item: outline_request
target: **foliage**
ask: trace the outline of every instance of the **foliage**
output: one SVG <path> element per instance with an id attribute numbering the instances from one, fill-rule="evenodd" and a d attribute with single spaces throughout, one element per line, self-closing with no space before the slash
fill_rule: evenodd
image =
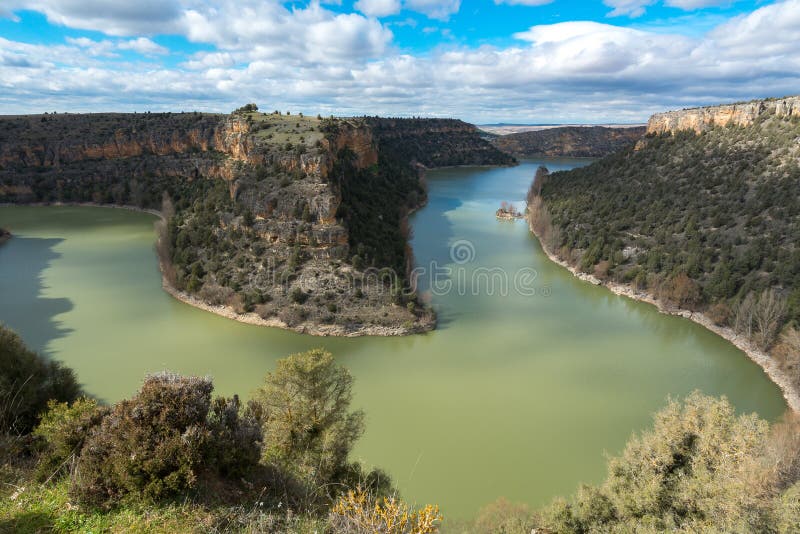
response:
<path id="1" fill-rule="evenodd" d="M 471 530 L 477 534 L 529 534 L 533 529 L 535 525 L 534 515 L 527 505 L 519 503 L 513 503 L 502 497 L 496 501 L 482 508 L 478 513 Z"/>
<path id="2" fill-rule="evenodd" d="M 654 428 L 631 438 L 621 456 L 610 458 L 608 478 L 600 487 L 584 486 L 572 501 L 557 500 L 540 515 L 540 526 L 552 532 L 705 531 L 738 532 L 772 532 L 777 524 L 794 521 L 791 492 L 782 489 L 797 482 L 800 471 L 794 468 L 780 470 L 774 466 L 797 465 L 800 443 L 796 439 L 787 446 L 770 448 L 777 438 L 770 436 L 768 423 L 752 415 L 737 416 L 729 402 L 693 393 L 682 402 L 672 401 L 655 416 Z M 795 424 L 787 435 L 796 434 L 799 427 Z"/>
<path id="3" fill-rule="evenodd" d="M 73 402 L 80 394 L 80 388 L 72 370 L 55 361 L 47 360 L 27 348 L 20 337 L 8 328 L 0 324 L 0 434 L 27 434 L 34 428 L 41 413 L 45 411 L 48 401 L 52 399 L 62 402 Z"/>
<path id="4" fill-rule="evenodd" d="M 47 410 L 43 415 L 40 423 L 33 433 L 44 442 L 39 454 L 37 468 L 37 477 L 43 481 L 52 479 L 70 471 L 86 439 L 92 430 L 100 424 L 102 420 L 110 411 L 106 408 L 98 406 L 96 400 L 84 397 L 78 399 L 71 404 L 58 402 L 53 400 L 49 401 Z"/>
<path id="5" fill-rule="evenodd" d="M 374 499 L 361 489 L 349 491 L 342 495 L 331 509 L 330 520 L 334 532 L 344 534 L 378 533 L 387 534 L 426 534 L 438 532 L 438 526 L 442 519 L 438 506 L 428 505 L 418 510 L 411 509 L 406 503 L 395 498 Z"/>
<path id="6" fill-rule="evenodd" d="M 73 478 L 72 492 L 80 501 L 101 505 L 112 505 L 129 495 L 155 500 L 183 493 L 195 487 L 199 475 L 205 470 L 216 468 L 224 475 L 239 474 L 254 466 L 259 445 L 257 433 L 248 417 L 238 418 L 238 400 L 217 400 L 210 416 L 212 384 L 208 379 L 190 378 L 164 373 L 148 376 L 136 397 L 118 403 L 87 440 L 82 449 Z M 229 456 L 226 448 L 232 444 L 240 448 Z"/>
<path id="7" fill-rule="evenodd" d="M 606 128 L 608 127 L 592 126 L 594 127 L 560 127 L 534 131 L 522 132 L 499 136 L 493 139 L 492 143 L 500 149 L 520 157 L 603 157 L 619 150 L 627 148 L 643 137 L 645 133 L 645 127 Z"/>
<path id="8" fill-rule="evenodd" d="M 252 404 L 262 423 L 264 441 L 263 460 L 268 463 L 275 463 L 313 485 L 320 486 L 343 479 L 347 471 L 347 457 L 355 442 L 362 435 L 364 414 L 359 411 L 349 412 L 352 395 L 352 375 L 343 367 L 338 365 L 331 354 L 321 349 L 315 349 L 304 353 L 295 354 L 279 361 L 276 370 L 266 376 L 264 385 L 254 393 Z"/>

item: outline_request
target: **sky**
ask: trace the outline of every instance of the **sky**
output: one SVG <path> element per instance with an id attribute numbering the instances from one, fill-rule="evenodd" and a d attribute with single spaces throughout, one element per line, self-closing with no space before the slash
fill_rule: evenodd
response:
<path id="1" fill-rule="evenodd" d="M 456 117 L 475 123 L 630 123 L 646 121 L 652 113 L 672 109 L 800 93 L 800 0 L 354 0 L 295 2 L 257 0 L 0 0 L 0 114 L 113 111 L 228 111 L 252 101 L 262 109 L 316 114 Z"/>

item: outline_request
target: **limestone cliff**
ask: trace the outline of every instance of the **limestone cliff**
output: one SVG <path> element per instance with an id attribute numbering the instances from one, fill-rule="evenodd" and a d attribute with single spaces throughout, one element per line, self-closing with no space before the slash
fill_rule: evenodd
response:
<path id="1" fill-rule="evenodd" d="M 395 285 L 404 281 L 411 259 L 405 220 L 408 211 L 425 202 L 425 189 L 413 162 L 426 165 L 506 163 L 510 159 L 480 139 L 474 127 L 458 121 L 360 118 L 340 119 L 240 110 L 228 116 L 194 113 L 53 115 L 0 117 L 0 203 L 92 202 L 160 209 L 167 197 L 175 210 L 158 243 L 168 287 L 194 304 L 224 307 L 227 315 L 248 317 L 301 331 L 340 335 L 371 334 L 405 334 L 433 327 L 433 316 L 410 297 L 368 274 L 376 268 L 395 272 Z"/>
<path id="2" fill-rule="evenodd" d="M 700 133 L 712 127 L 733 125 L 743 127 L 751 126 L 760 118 L 767 116 L 773 116 L 780 119 L 786 119 L 800 116 L 800 95 L 777 99 L 770 99 L 708 107 L 688 109 L 655 114 L 650 118 L 647 128 L 647 135 L 657 135 L 691 130 Z"/>

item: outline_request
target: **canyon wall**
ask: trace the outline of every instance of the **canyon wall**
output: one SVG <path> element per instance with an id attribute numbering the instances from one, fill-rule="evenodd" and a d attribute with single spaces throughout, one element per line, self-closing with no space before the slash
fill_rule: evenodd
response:
<path id="1" fill-rule="evenodd" d="M 687 109 L 656 114 L 651 117 L 648 123 L 647 130 L 647 135 L 657 135 L 691 130 L 700 133 L 714 126 L 725 126 L 732 125 L 744 127 L 752 125 L 758 119 L 767 116 L 772 116 L 782 119 L 800 117 L 800 95 L 777 99 L 757 100 L 749 102 L 707 107 Z"/>

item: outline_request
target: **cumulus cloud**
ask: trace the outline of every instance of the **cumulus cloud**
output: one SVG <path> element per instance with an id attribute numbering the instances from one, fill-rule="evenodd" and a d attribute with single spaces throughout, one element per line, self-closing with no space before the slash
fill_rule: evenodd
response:
<path id="1" fill-rule="evenodd" d="M 702 37 L 689 37 L 586 21 L 534 26 L 513 36 L 518 40 L 512 46 L 448 47 L 417 55 L 401 53 L 392 47 L 392 33 L 375 18 L 333 12 L 315 4 L 289 10 L 275 3 L 241 0 L 236 8 L 196 4 L 183 14 L 180 24 L 190 39 L 216 44 L 216 50 L 196 53 L 176 68 L 108 56 L 135 39 L 72 39 L 59 46 L 31 45 L 0 38 L 0 108 L 5 113 L 60 109 L 79 110 L 188 109 L 226 111 L 252 100 L 264 107 L 335 114 L 450 115 L 474 121 L 519 120 L 587 122 L 640 121 L 659 110 L 764 96 L 796 93 L 800 83 L 800 0 L 772 4 L 724 23 Z M 190 30 L 186 18 L 197 22 Z"/>
<path id="2" fill-rule="evenodd" d="M 357 0 L 354 5 L 355 9 L 363 13 L 368 16 L 377 17 L 383 17 L 399 13 L 401 9 L 401 5 L 400 0 Z"/>
<path id="3" fill-rule="evenodd" d="M 175 33 L 181 12 L 181 6 L 177 0 L 140 0 L 130 1 L 108 0 L 6 0 L 5 10 L 10 11 L 21 9 L 35 10 L 45 14 L 51 23 L 75 28 L 98 31 L 114 36 L 151 35 L 157 33 Z"/>
<path id="4" fill-rule="evenodd" d="M 144 37 L 141 37 L 122 42 L 118 44 L 118 48 L 125 50 L 131 50 L 143 55 L 161 55 L 168 54 L 169 50 L 165 47 L 161 46 L 149 39 Z"/>

